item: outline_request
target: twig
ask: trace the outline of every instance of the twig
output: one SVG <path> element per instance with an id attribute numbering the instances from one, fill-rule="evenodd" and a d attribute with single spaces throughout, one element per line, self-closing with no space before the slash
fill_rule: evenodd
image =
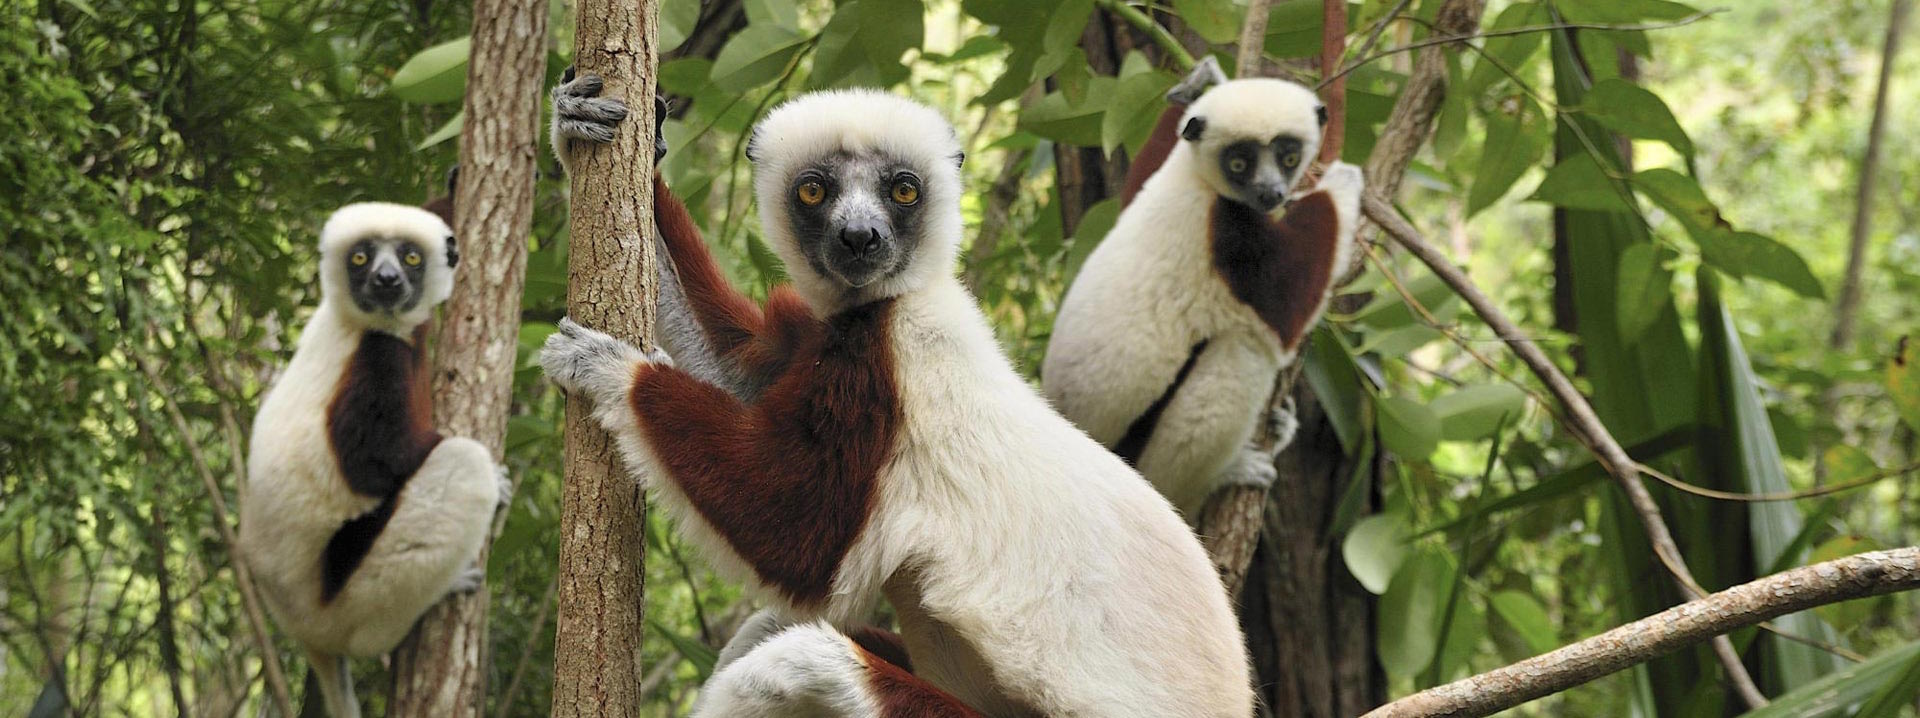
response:
<path id="1" fill-rule="evenodd" d="M 1677 20 L 1661 23 L 1621 24 L 1589 23 L 1560 23 L 1432 37 L 1384 50 L 1356 61 L 1343 68 L 1337 73 L 1320 81 L 1322 86 L 1339 79 L 1367 64 L 1385 57 L 1426 47 L 1470 40 L 1561 30 L 1640 31 L 1666 29 L 1684 26 L 1725 11 L 1724 7 L 1697 12 Z"/>
<path id="2" fill-rule="evenodd" d="M 1270 0 L 1249 0 L 1239 39 L 1234 78 L 1249 78 L 1255 76 L 1260 66 L 1260 61 L 1264 54 L 1265 37 L 1270 17 L 1269 8 Z"/>
<path id="3" fill-rule="evenodd" d="M 1459 270 L 1423 239 L 1389 204 L 1370 193 L 1363 199 L 1363 213 L 1458 294 L 1497 333 L 1563 406 L 1574 433 L 1594 454 L 1596 460 L 1617 482 L 1642 524 L 1656 556 L 1667 567 L 1684 594 L 1696 598 L 1706 594 L 1689 569 L 1654 500 L 1639 478 L 1638 464 L 1610 434 L 1586 400 L 1552 361 Z M 1740 687 L 1744 700 L 1765 703 L 1728 639 L 1721 635 L 1714 640 L 1716 653 L 1729 677 Z"/>
<path id="4" fill-rule="evenodd" d="M 1770 502 L 1789 501 L 1824 496 L 1843 492 L 1875 483 L 1890 478 L 1904 476 L 1920 470 L 1920 461 L 1897 468 L 1878 471 L 1857 479 L 1837 484 L 1817 486 L 1806 490 L 1762 493 L 1746 493 L 1722 491 L 1698 486 L 1668 475 L 1644 464 L 1636 466 L 1640 472 L 1684 493 L 1720 500 L 1746 502 Z"/>
<path id="5" fill-rule="evenodd" d="M 1782 572 L 1681 605 L 1565 647 L 1511 665 L 1402 698 L 1366 714 L 1364 718 L 1397 718 L 1405 716 L 1485 716 L 1595 679 L 1709 638 L 1778 616 L 1836 602 L 1920 588 L 1920 546 L 1856 555 Z"/>
<path id="6" fill-rule="evenodd" d="M 1140 10 L 1131 6 L 1122 0 L 1097 0 L 1097 4 L 1141 31 L 1146 32 L 1177 64 L 1180 69 L 1187 70 L 1194 66 L 1196 59 L 1168 31 Z"/>

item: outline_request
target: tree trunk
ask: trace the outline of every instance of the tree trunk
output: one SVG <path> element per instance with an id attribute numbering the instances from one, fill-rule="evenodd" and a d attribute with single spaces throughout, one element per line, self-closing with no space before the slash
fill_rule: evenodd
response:
<path id="1" fill-rule="evenodd" d="M 1911 7 L 1911 0 L 1893 0 L 1885 37 L 1877 87 L 1865 152 L 1860 165 L 1855 214 L 1852 225 L 1848 260 L 1842 285 L 1835 306 L 1835 323 L 1829 343 L 1833 349 L 1847 349 L 1851 343 L 1861 288 L 1861 278 L 1864 268 L 1877 170 L 1883 144 L 1889 88 L 1907 15 Z"/>
<path id="2" fill-rule="evenodd" d="M 435 423 L 444 434 L 474 438 L 500 458 L 507 426 L 536 177 L 538 106 L 546 59 L 547 3 L 536 0 L 475 0 L 469 77 L 460 158 L 466 180 L 455 187 L 454 228 L 464 260 L 434 345 Z M 486 705 L 487 593 L 485 587 L 472 593 L 452 596 L 429 611 L 395 653 L 391 716 L 478 718 Z M 488 549 L 483 546 L 480 560 L 484 566 Z"/>
<path id="3" fill-rule="evenodd" d="M 632 343 L 651 346 L 655 296 L 652 207 L 654 82 L 657 63 L 657 0 L 584 0 L 578 5 L 575 65 L 582 74 L 598 74 L 606 80 L 606 95 L 624 98 L 631 112 L 612 144 L 591 146 L 573 142 L 568 312 L 576 321 Z M 609 437 L 593 420 L 585 398 L 569 397 L 565 433 L 566 477 L 563 496 L 552 716 L 637 716 L 640 706 L 645 540 L 643 494 L 630 469 L 620 464 Z"/>

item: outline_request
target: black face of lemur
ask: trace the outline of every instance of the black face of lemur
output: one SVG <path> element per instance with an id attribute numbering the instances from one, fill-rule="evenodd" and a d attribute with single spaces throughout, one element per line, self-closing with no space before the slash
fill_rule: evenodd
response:
<path id="1" fill-rule="evenodd" d="M 839 279 L 851 288 L 860 288 L 889 277 L 908 265 L 920 242 L 925 188 L 920 174 L 904 163 L 884 157 L 841 154 L 829 156 L 794 175 L 787 202 L 797 243 L 815 273 Z"/>
<path id="2" fill-rule="evenodd" d="M 398 313 L 409 311 L 417 305 L 423 293 L 427 270 L 427 253 L 413 241 L 373 238 L 358 241 L 346 254 L 348 285 L 356 306 L 362 311 Z"/>
<path id="3" fill-rule="evenodd" d="M 1288 190 L 1305 164 L 1303 153 L 1304 143 L 1297 137 L 1282 135 L 1266 143 L 1249 140 L 1238 141 L 1223 147 L 1217 159 L 1220 170 L 1231 190 L 1230 198 L 1263 212 L 1271 211 L 1287 199 Z"/>

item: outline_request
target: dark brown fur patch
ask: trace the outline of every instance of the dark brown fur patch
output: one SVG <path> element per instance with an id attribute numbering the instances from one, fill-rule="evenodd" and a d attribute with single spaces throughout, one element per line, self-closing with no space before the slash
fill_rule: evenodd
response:
<path id="1" fill-rule="evenodd" d="M 364 332 L 336 387 L 327 418 L 330 444 L 339 468 L 352 492 L 383 500 L 373 511 L 344 523 L 322 553 L 323 602 L 332 599 L 345 584 L 391 516 L 396 498 L 443 437 L 433 429 L 429 371 L 423 347 L 428 328 L 425 323 L 416 329 L 411 343 L 388 333 L 373 331 Z"/>
<path id="2" fill-rule="evenodd" d="M 1155 400 L 1142 415 L 1132 422 L 1120 441 L 1114 446 L 1113 451 L 1130 465 L 1137 466 L 1139 461 L 1159 422 L 1160 417 L 1182 386 L 1209 342 L 1203 339 L 1192 347 L 1188 357 L 1162 395 Z"/>
<path id="3" fill-rule="evenodd" d="M 913 666 L 903 639 L 897 633 L 872 626 L 861 626 L 846 633 L 862 649 L 883 659 L 888 662 L 909 672 L 913 672 Z"/>
<path id="4" fill-rule="evenodd" d="M 797 345 L 784 370 L 750 406 L 678 369 L 648 365 L 639 369 L 630 398 L 647 441 L 668 474 L 704 518 L 765 581 L 800 605 L 816 604 L 826 598 L 834 575 L 873 511 L 878 475 L 888 462 L 903 420 L 888 333 L 892 301 L 881 301 L 844 311 L 825 322 L 782 315 L 785 326 L 774 331 L 796 337 Z"/>
<path id="5" fill-rule="evenodd" d="M 1185 110 L 1183 106 L 1170 104 L 1162 113 L 1148 139 L 1131 162 L 1121 194 L 1122 207 L 1129 205 L 1148 179 L 1162 166 L 1179 141 L 1179 124 Z"/>
<path id="6" fill-rule="evenodd" d="M 1295 201 L 1277 222 L 1251 207 L 1223 198 L 1216 198 L 1210 217 L 1214 267 L 1236 298 L 1254 309 L 1290 350 L 1297 348 L 1320 309 L 1333 277 L 1339 222 L 1330 194 L 1319 190 Z"/>
<path id="7" fill-rule="evenodd" d="M 978 718 L 980 714 L 956 698 L 900 666 L 892 663 L 861 645 L 856 648 L 866 668 L 867 680 L 882 718 Z"/>
<path id="8" fill-rule="evenodd" d="M 688 210 L 656 174 L 654 185 L 655 221 L 690 305 L 715 354 L 737 363 L 744 374 L 766 378 L 780 371 L 799 337 L 779 330 L 800 325 L 792 320 L 801 316 L 811 322 L 811 313 L 799 295 L 786 287 L 775 288 L 764 311 L 731 285 L 711 255 Z"/>

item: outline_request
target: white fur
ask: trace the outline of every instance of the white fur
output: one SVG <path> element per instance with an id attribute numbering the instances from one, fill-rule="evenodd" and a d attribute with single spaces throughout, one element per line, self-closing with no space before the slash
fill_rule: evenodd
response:
<path id="1" fill-rule="evenodd" d="M 254 422 L 240 527 L 240 546 L 268 607 L 284 631 L 309 652 L 322 676 L 330 710 L 336 717 L 359 715 L 350 685 L 336 685 L 347 673 L 334 663 L 341 657 L 376 657 L 394 648 L 426 609 L 442 598 L 474 561 L 501 495 L 500 474 L 488 451 L 474 440 L 445 437 L 400 493 L 395 513 L 340 593 L 324 605 L 320 603 L 322 551 L 341 524 L 374 508 L 379 500 L 352 492 L 340 470 L 329 440 L 327 412 L 339 380 L 365 331 L 378 331 L 346 296 L 342 254 L 359 238 L 373 233 L 413 238 L 428 254 L 427 295 L 411 315 L 423 322 L 451 289 L 451 273 L 444 261 L 445 224 L 427 212 L 404 206 L 361 204 L 341 209 L 328 223 L 321 242 L 323 300 L 302 333 L 292 361 L 264 399 Z M 382 318 L 380 325 L 408 337 L 414 325 Z"/>
<path id="2" fill-rule="evenodd" d="M 1208 340 L 1207 348 L 1163 412 L 1138 461 L 1140 471 L 1182 511 L 1193 517 L 1213 490 L 1228 482 L 1261 483 L 1272 480 L 1272 466 L 1248 445 L 1268 400 L 1276 372 L 1296 358 L 1252 308 L 1239 301 L 1213 266 L 1208 211 L 1227 186 L 1214 159 L 1221 147 L 1249 137 L 1263 142 L 1284 132 L 1305 140 L 1303 154 L 1310 156 L 1319 145 L 1315 98 L 1308 89 L 1285 81 L 1261 79 L 1230 82 L 1205 93 L 1185 115 L 1206 117 L 1206 130 L 1199 143 L 1181 140 L 1087 260 L 1061 304 L 1042 371 L 1045 392 L 1057 408 L 1105 446 L 1114 446 L 1171 384 L 1197 342 Z M 1345 267 L 1351 252 L 1361 186 L 1359 169 L 1336 162 L 1319 186 L 1332 192 L 1340 224 L 1335 267 Z"/>
<path id="3" fill-rule="evenodd" d="M 866 664 L 858 648 L 846 637 L 823 623 L 808 623 L 784 628 L 770 637 L 755 642 L 753 650 L 728 663 L 717 665 L 714 674 L 703 688 L 693 716 L 719 718 L 879 718 L 883 715 L 870 689 Z"/>
<path id="4" fill-rule="evenodd" d="M 839 567 L 824 607 L 808 613 L 787 605 L 796 620 L 843 626 L 859 621 L 883 592 L 896 609 L 916 674 L 988 715 L 1181 716 L 1243 718 L 1253 711 L 1247 659 L 1228 599 L 1200 544 L 1169 504 L 1128 466 L 1055 412 L 1008 362 L 974 301 L 951 274 L 951 261 L 960 237 L 958 172 L 946 169 L 926 178 L 927 232 L 915 265 L 885 291 L 897 300 L 888 326 L 904 422 L 890 462 L 878 479 L 877 507 Z M 780 203 L 792 171 L 815 153 L 844 149 L 900 153 L 924 169 L 952 168 L 952 128 L 928 108 L 873 93 L 829 93 L 798 99 L 775 112 L 760 129 L 757 186 L 765 228 L 801 290 L 823 316 L 850 302 L 843 290 L 814 274 L 795 252 Z M 741 696 L 798 695 L 792 684 L 831 684 L 847 665 L 830 629 L 812 624 L 791 629 L 735 658 L 713 678 L 701 715 L 798 715 L 818 704 L 802 700 L 794 713 L 743 702 Z M 609 428 L 628 462 L 659 478 L 663 469 L 640 431 L 622 384 L 575 376 L 566 367 L 594 366 L 602 377 L 633 377 L 634 354 L 612 349 L 588 332 L 551 340 L 541 362 L 561 368 L 563 386 L 595 387 L 596 415 Z M 683 530 L 736 577 L 753 581 L 753 574 L 669 480 L 650 483 Z"/>

